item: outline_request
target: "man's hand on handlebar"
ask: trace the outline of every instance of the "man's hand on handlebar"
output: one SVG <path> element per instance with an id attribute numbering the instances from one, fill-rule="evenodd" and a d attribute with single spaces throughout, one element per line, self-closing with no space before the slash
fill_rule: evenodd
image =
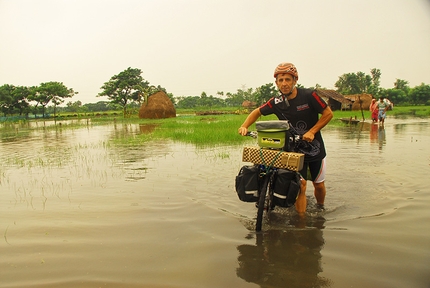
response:
<path id="1" fill-rule="evenodd" d="M 316 136 L 311 132 L 309 131 L 305 133 L 302 137 L 303 140 L 308 142 L 312 142 L 314 140 L 314 136 Z"/>
<path id="2" fill-rule="evenodd" d="M 242 126 L 238 129 L 238 133 L 243 136 L 246 136 L 248 132 L 248 129 L 246 127 L 242 127 Z"/>

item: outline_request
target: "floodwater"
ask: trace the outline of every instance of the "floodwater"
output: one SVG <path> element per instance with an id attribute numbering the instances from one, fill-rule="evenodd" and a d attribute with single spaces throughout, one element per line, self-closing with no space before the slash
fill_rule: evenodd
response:
<path id="1" fill-rule="evenodd" d="M 430 287 L 430 192 L 427 184 L 430 170 L 430 125 L 427 119 L 402 119 L 388 118 L 384 128 L 366 123 L 350 127 L 326 127 L 323 132 L 328 152 L 326 183 L 327 189 L 326 212 L 315 211 L 312 191 L 308 191 L 308 212 L 304 219 L 299 218 L 293 209 L 276 209 L 263 225 L 263 232 L 257 234 L 253 231 L 256 211 L 253 204 L 240 202 L 234 190 L 234 178 L 242 165 L 241 158 L 242 146 L 222 146 L 199 148 L 189 144 L 161 141 L 125 148 L 112 145 L 110 140 L 129 134 L 145 133 L 147 127 L 136 125 L 117 125 L 92 126 L 76 129 L 41 129 L 25 132 L 19 126 L 0 135 L 0 287 L 379 287 Z M 254 139 L 245 145 L 254 145 Z M 238 137 L 232 130 L 232 137 Z"/>

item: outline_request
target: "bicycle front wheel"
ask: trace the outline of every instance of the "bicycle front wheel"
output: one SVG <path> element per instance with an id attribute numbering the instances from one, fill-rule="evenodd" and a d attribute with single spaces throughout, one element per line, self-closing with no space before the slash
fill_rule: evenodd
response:
<path id="1" fill-rule="evenodd" d="M 270 195 L 269 191 L 270 187 L 270 177 L 271 176 L 267 175 L 264 178 L 263 185 L 261 185 L 259 196 L 258 206 L 256 224 L 256 230 L 257 232 L 261 231 L 262 227 L 263 218 L 264 210 L 269 209 L 270 209 L 268 201 Z"/>

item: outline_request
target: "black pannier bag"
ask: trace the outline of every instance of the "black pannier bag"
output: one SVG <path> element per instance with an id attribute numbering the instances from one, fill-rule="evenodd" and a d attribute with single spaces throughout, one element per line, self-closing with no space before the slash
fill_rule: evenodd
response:
<path id="1" fill-rule="evenodd" d="M 235 184 L 236 191 L 240 200 L 246 202 L 258 202 L 259 176 L 259 170 L 258 166 L 243 166 L 236 177 Z"/>
<path id="2" fill-rule="evenodd" d="M 283 169 L 278 169 L 276 175 L 274 182 L 273 189 L 273 202 L 276 206 L 285 207 L 289 207 L 295 204 L 298 194 L 300 190 L 300 173 Z"/>

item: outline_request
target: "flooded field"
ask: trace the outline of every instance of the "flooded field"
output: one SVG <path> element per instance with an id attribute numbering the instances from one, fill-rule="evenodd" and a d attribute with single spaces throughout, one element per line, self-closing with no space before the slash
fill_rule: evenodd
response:
<path id="1" fill-rule="evenodd" d="M 328 153 L 326 182 L 327 192 L 325 212 L 315 212 L 312 191 L 308 191 L 308 211 L 305 219 L 299 219 L 293 209 L 276 209 L 263 225 L 263 232 L 256 234 L 254 230 L 256 209 L 252 203 L 240 202 L 234 190 L 234 179 L 241 166 L 242 146 L 219 146 L 202 148 L 166 140 L 126 147 L 113 145 L 111 141 L 132 134 L 146 133 L 147 129 L 136 124 L 110 124 L 72 129 L 67 128 L 27 130 L 17 127 L 1 131 L 0 140 L 0 287 L 379 287 L 430 287 L 429 269 L 430 265 L 430 190 L 427 185 L 430 168 L 430 125 L 427 119 L 400 119 L 388 118 L 384 128 L 366 123 L 350 127 L 326 127 L 323 133 Z M 246 145 L 256 145 L 251 138 Z M 232 137 L 239 137 L 233 130 Z"/>

